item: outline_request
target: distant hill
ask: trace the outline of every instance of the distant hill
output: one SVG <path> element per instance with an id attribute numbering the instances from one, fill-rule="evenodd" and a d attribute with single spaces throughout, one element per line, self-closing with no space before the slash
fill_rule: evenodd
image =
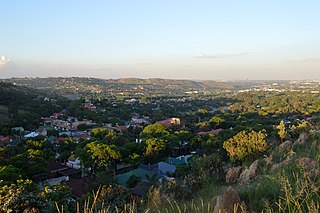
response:
<path id="1" fill-rule="evenodd" d="M 97 93 L 106 92 L 133 91 L 143 93 L 149 93 L 164 94 L 168 93 L 173 94 L 180 94 L 189 91 L 200 91 L 233 88 L 230 84 L 222 82 L 210 81 L 175 80 L 169 79 L 153 78 L 147 79 L 131 78 L 109 79 L 88 78 L 72 77 L 63 78 L 61 77 L 50 78 L 18 78 L 4 79 L 3 81 L 40 89 L 47 89 L 52 91 L 69 92 L 75 91 L 80 92 L 86 92 Z"/>
<path id="2" fill-rule="evenodd" d="M 47 116 L 54 112 L 63 109 L 59 104 L 61 97 L 55 96 L 39 90 L 32 88 L 24 86 L 19 86 L 9 82 L 0 82 L 0 127 L 5 126 L 16 126 L 14 125 L 22 126 L 26 128 L 30 128 L 38 125 L 42 116 Z"/>

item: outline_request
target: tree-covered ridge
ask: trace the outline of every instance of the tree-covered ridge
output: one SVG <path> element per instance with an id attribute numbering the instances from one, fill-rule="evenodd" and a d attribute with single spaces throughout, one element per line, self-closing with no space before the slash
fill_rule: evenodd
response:
<path id="1" fill-rule="evenodd" d="M 143 93 L 144 95 L 153 94 L 163 95 L 172 94 L 183 94 L 190 91 L 214 90 L 219 89 L 232 88 L 229 84 L 221 82 L 211 81 L 205 81 L 177 80 L 155 78 L 145 79 L 132 78 L 110 79 L 86 78 L 73 77 L 65 78 L 54 78 L 16 78 L 6 79 L 3 81 L 29 86 L 35 88 L 58 91 L 60 93 L 66 93 L 69 89 L 68 93 L 72 92 L 76 93 L 85 94 L 86 92 L 99 93 L 109 93 L 113 92 L 117 93 L 121 92 L 129 93 L 127 92 L 136 93 Z"/>
<path id="2" fill-rule="evenodd" d="M 0 119 L 0 126 L 8 126 L 12 127 L 17 126 L 22 126 L 26 128 L 37 127 L 41 121 L 41 117 L 46 116 L 63 109 L 63 105 L 67 105 L 68 101 L 61 97 L 54 94 L 50 93 L 24 86 L 18 86 L 14 84 L 10 83 L 0 82 L 0 115 L 2 119 Z"/>
<path id="3" fill-rule="evenodd" d="M 182 80 L 178 80 L 157 78 L 142 79 L 136 78 L 130 78 L 110 79 L 88 78 L 72 77 L 60 78 L 62 77 L 56 78 L 51 77 L 49 78 L 16 78 L 6 79 L 6 81 L 14 82 L 16 83 L 28 85 L 30 86 L 32 82 L 36 85 L 33 86 L 42 87 L 66 83 L 81 83 L 91 85 L 97 84 L 98 85 L 105 85 L 109 84 L 114 85 L 118 84 L 129 85 L 174 85 L 186 88 L 190 87 L 191 88 L 230 88 L 230 84 L 219 82 L 211 80 L 203 81 Z"/>
<path id="4" fill-rule="evenodd" d="M 239 101 L 230 106 L 230 111 L 236 111 L 244 113 L 249 113 L 256 112 L 261 115 L 276 114 L 274 115 L 287 114 L 293 115 L 296 114 L 302 114 L 307 115 L 311 114 L 320 110 L 320 98 L 319 94 L 313 94 L 305 92 L 299 92 L 293 91 L 295 92 L 247 92 L 239 93 L 234 97 Z"/>

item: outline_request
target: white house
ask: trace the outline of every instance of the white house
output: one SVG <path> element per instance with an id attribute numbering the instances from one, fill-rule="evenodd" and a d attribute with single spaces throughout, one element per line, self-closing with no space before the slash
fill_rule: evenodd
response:
<path id="1" fill-rule="evenodd" d="M 66 166 L 71 167 L 69 168 L 80 169 L 81 167 L 81 162 L 79 158 L 78 156 L 78 158 L 74 156 L 76 155 L 72 154 L 68 159 L 67 163 L 66 161 Z"/>

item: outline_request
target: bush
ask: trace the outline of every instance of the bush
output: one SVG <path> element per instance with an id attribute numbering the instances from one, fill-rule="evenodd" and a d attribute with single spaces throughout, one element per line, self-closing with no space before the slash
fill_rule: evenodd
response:
<path id="1" fill-rule="evenodd" d="M 267 147 L 267 144 L 265 140 L 266 134 L 261 132 L 262 131 L 257 132 L 253 131 L 249 132 L 245 131 L 241 131 L 243 132 L 240 132 L 236 135 L 228 140 L 224 142 L 223 147 L 228 153 L 228 154 L 232 160 L 241 160 L 249 156 L 252 156 L 258 154 L 258 153 L 266 151 Z"/>

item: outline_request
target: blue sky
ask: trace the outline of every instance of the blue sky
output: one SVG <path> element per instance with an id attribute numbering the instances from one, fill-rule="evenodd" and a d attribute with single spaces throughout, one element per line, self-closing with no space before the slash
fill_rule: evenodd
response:
<path id="1" fill-rule="evenodd" d="M 24 1 L 10 0 L 0 2 L 0 56 L 6 56 L 11 62 L 0 61 L 0 78 L 19 76 L 86 76 L 106 78 L 133 77 L 147 78 L 152 77 L 190 79 L 320 79 L 320 1 L 280 0 L 251 1 L 241 0 L 212 1 L 198 0 L 116 0 L 112 1 L 104 0 L 57 0 L 53 1 L 33 0 Z"/>

